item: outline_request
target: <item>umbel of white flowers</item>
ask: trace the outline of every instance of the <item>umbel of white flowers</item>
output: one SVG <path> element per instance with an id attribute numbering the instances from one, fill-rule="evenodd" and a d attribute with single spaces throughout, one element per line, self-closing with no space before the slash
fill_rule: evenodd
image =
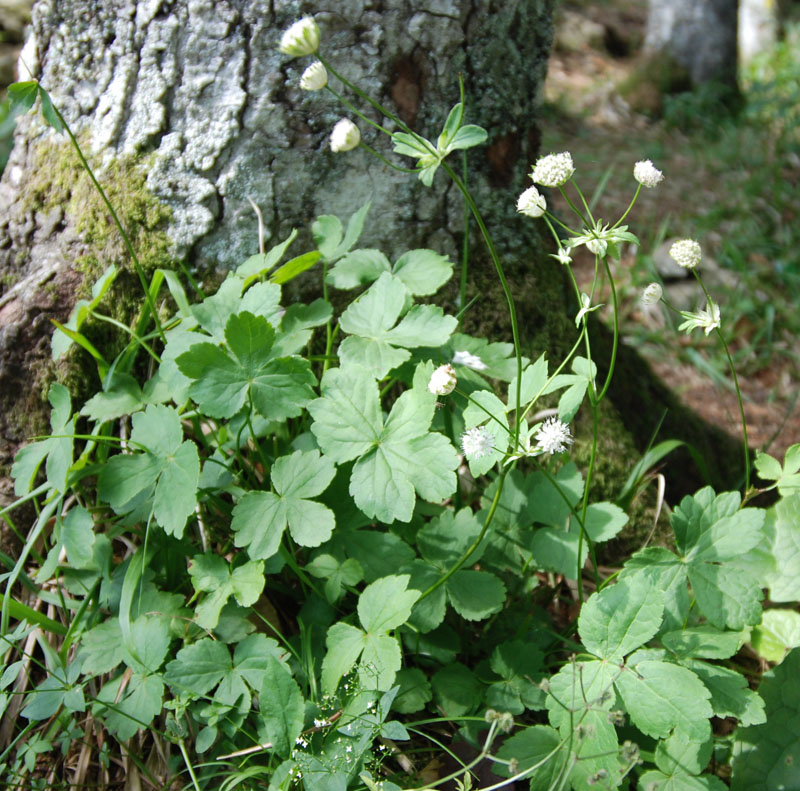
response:
<path id="1" fill-rule="evenodd" d="M 701 262 L 701 249 L 699 243 L 690 239 L 684 239 L 674 242 L 670 248 L 669 253 L 670 257 L 679 265 L 688 269 L 694 269 Z"/>
<path id="2" fill-rule="evenodd" d="M 337 122 L 332 131 L 330 139 L 330 147 L 333 152 L 345 152 L 356 148 L 360 142 L 360 132 L 357 126 L 353 122 L 345 118 Z"/>
<path id="3" fill-rule="evenodd" d="M 575 171 L 571 154 L 567 152 L 556 154 L 551 154 L 538 159 L 530 176 L 534 183 L 549 187 L 556 187 L 561 186 L 569 180 Z"/>
<path id="4" fill-rule="evenodd" d="M 324 65 L 319 61 L 315 61 L 305 69 L 300 79 L 300 89 L 308 91 L 319 91 L 327 85 L 328 77 L 327 71 Z"/>
<path id="5" fill-rule="evenodd" d="M 470 461 L 479 459 L 489 454 L 492 450 L 494 437 L 485 426 L 470 428 L 461 436 L 461 445 L 465 456 Z"/>
<path id="6" fill-rule="evenodd" d="M 634 170 L 634 177 L 643 187 L 652 188 L 658 185 L 664 178 L 663 173 L 654 166 L 651 160 L 643 160 L 635 163 Z"/>
<path id="7" fill-rule="evenodd" d="M 310 55 L 316 52 L 319 46 L 319 28 L 312 17 L 305 17 L 292 24 L 283 34 L 280 42 L 279 49 L 282 53 L 295 57 Z"/>
<path id="8" fill-rule="evenodd" d="M 540 426 L 536 434 L 537 444 L 535 448 L 541 452 L 552 454 L 564 452 L 567 448 L 567 446 L 574 442 L 568 425 L 555 417 L 550 417 Z"/>

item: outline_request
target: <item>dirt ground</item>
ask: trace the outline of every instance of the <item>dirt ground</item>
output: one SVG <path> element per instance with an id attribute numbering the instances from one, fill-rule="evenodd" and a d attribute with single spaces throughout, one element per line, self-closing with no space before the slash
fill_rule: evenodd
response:
<path id="1" fill-rule="evenodd" d="M 721 351 L 714 348 L 714 335 L 707 339 L 698 332 L 690 339 L 675 330 L 675 320 L 665 319 L 664 307 L 643 310 L 638 300 L 642 286 L 653 279 L 653 264 L 664 258 L 669 238 L 692 235 L 692 215 L 709 210 L 718 200 L 719 190 L 730 189 L 713 163 L 705 163 L 691 148 L 701 144 L 697 139 L 633 112 L 617 88 L 630 73 L 644 35 L 646 1 L 637 0 L 616 5 L 611 2 L 563 4 L 558 11 L 556 40 L 545 87 L 545 108 L 555 108 L 543 116 L 543 153 L 570 150 L 576 167 L 576 177 L 588 200 L 599 183 L 603 190 L 594 213 L 614 222 L 626 208 L 636 185 L 632 177 L 633 162 L 649 158 L 665 173 L 665 181 L 655 189 L 643 191 L 627 222 L 643 243 L 640 249 L 630 246 L 614 269 L 621 303 L 623 342 L 637 345 L 655 371 L 693 410 L 736 437 L 742 437 L 738 403 Z M 770 355 L 762 354 L 757 364 L 749 359 L 758 352 L 755 329 L 744 319 L 725 313 L 725 296 L 742 287 L 735 273 L 721 269 L 713 260 L 724 226 L 702 235 L 706 278 L 714 297 L 722 304 L 723 326 L 738 368 L 751 448 L 767 450 L 781 460 L 787 447 L 800 441 L 800 380 L 796 352 L 796 337 L 777 328 L 770 338 Z M 695 309 L 703 295 L 692 281 L 663 278 L 669 300 L 685 309 Z M 595 258 L 576 254 L 575 271 L 580 285 L 591 283 Z M 551 189 L 550 203 L 563 216 L 569 212 L 565 201 Z M 765 311 L 776 295 L 755 294 Z M 594 301 L 610 303 L 610 293 L 605 289 Z M 754 265 L 769 266 L 769 262 L 753 260 Z"/>

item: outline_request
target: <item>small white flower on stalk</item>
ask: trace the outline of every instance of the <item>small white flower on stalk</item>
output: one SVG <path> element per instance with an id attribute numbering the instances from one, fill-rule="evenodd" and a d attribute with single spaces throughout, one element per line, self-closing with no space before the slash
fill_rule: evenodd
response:
<path id="1" fill-rule="evenodd" d="M 306 68 L 301 76 L 299 85 L 302 90 L 311 91 L 319 91 L 327 85 L 328 77 L 327 70 L 320 61 L 316 61 Z"/>
<path id="2" fill-rule="evenodd" d="M 570 153 L 564 152 L 557 154 L 551 154 L 538 159 L 531 174 L 531 179 L 537 184 L 549 187 L 556 187 L 561 186 L 569 180 L 575 171 Z"/>
<path id="3" fill-rule="evenodd" d="M 634 177 L 643 187 L 652 188 L 658 185 L 664 178 L 663 173 L 654 166 L 651 160 L 643 160 L 635 163 L 634 170 Z"/>
<path id="4" fill-rule="evenodd" d="M 701 259 L 701 249 L 699 243 L 690 239 L 685 239 L 674 242 L 669 251 L 670 257 L 679 265 L 688 269 L 694 269 L 699 263 Z"/>
<path id="5" fill-rule="evenodd" d="M 591 299 L 587 293 L 581 293 L 581 308 L 577 314 L 575 320 L 576 327 L 578 327 L 583 317 L 589 313 L 597 310 L 602 307 L 602 303 L 591 307 Z"/>
<path id="6" fill-rule="evenodd" d="M 557 254 L 550 254 L 554 258 L 564 265 L 568 265 L 572 263 L 572 259 L 569 253 L 566 248 L 560 247 Z"/>
<path id="7" fill-rule="evenodd" d="M 331 150 L 336 153 L 349 151 L 357 147 L 360 142 L 360 132 L 357 126 L 348 119 L 344 118 L 337 122 L 332 131 L 330 141 Z"/>
<path id="8" fill-rule="evenodd" d="M 538 191 L 536 187 L 532 186 L 524 191 L 519 197 L 517 204 L 517 212 L 533 218 L 539 218 L 545 213 L 546 207 L 546 200 Z"/>
<path id="9" fill-rule="evenodd" d="M 454 368 L 449 363 L 438 367 L 433 373 L 430 379 L 428 386 L 429 391 L 434 394 L 440 396 L 448 395 L 453 392 L 457 383 L 457 376 Z"/>
<path id="10" fill-rule="evenodd" d="M 563 452 L 567 450 L 567 446 L 573 443 L 573 439 L 568 425 L 554 417 L 549 417 L 538 430 L 536 435 L 537 441 L 537 448 L 540 452 L 553 454 Z"/>
<path id="11" fill-rule="evenodd" d="M 482 371 L 487 369 L 488 365 L 483 362 L 480 357 L 462 349 L 461 351 L 455 351 L 452 361 L 455 364 L 463 365 L 477 371 Z"/>
<path id="12" fill-rule="evenodd" d="M 686 331 L 688 335 L 695 329 L 700 328 L 704 329 L 706 336 L 713 330 L 720 326 L 721 318 L 719 306 L 709 301 L 707 308 L 696 313 L 680 311 L 681 315 L 687 320 L 678 327 L 679 331 Z"/>
<path id="13" fill-rule="evenodd" d="M 467 459 L 471 461 L 479 459 L 489 454 L 493 448 L 494 437 L 484 425 L 467 430 L 461 437 L 461 445 Z"/>
<path id="14" fill-rule="evenodd" d="M 280 52 L 296 57 L 310 55 L 317 51 L 319 44 L 319 28 L 312 17 L 305 17 L 293 24 L 283 33 L 279 47 Z"/>

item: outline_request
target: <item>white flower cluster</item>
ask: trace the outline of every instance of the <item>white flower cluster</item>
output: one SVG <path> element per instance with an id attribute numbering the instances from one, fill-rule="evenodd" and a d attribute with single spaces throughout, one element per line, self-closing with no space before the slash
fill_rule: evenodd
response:
<path id="1" fill-rule="evenodd" d="M 319 44 L 319 28 L 312 17 L 304 17 L 293 24 L 286 30 L 282 36 L 279 47 L 280 52 L 295 57 L 310 55 L 317 51 Z"/>
<path id="2" fill-rule="evenodd" d="M 517 212 L 533 218 L 538 218 L 544 215 L 547 206 L 545 198 L 539 192 L 534 185 L 524 191 L 519 197 L 517 204 Z"/>
<path id="3" fill-rule="evenodd" d="M 570 153 L 564 152 L 557 154 L 551 154 L 538 159 L 531 174 L 531 179 L 537 184 L 548 187 L 556 187 L 561 186 L 569 180 L 575 171 Z"/>
<path id="4" fill-rule="evenodd" d="M 360 132 L 357 126 L 348 119 L 344 118 L 337 122 L 332 131 L 330 139 L 330 147 L 333 152 L 345 152 L 356 148 L 360 142 Z"/>
<path id="5" fill-rule="evenodd" d="M 663 173 L 654 166 L 651 160 L 643 160 L 635 163 L 634 170 L 634 177 L 643 187 L 652 188 L 658 185 L 664 178 Z"/>
<path id="6" fill-rule="evenodd" d="M 551 254 L 550 258 L 551 257 L 555 258 L 560 263 L 564 265 L 569 265 L 572 261 L 571 257 L 568 251 L 565 247 L 559 247 L 558 254 Z"/>
<path id="7" fill-rule="evenodd" d="M 428 388 L 431 393 L 441 396 L 448 395 L 453 392 L 457 383 L 457 376 L 455 370 L 452 365 L 448 364 L 438 367 L 433 373 L 428 384 Z"/>
<path id="8" fill-rule="evenodd" d="M 684 239 L 674 242 L 669 251 L 670 257 L 679 265 L 688 269 L 694 269 L 699 263 L 701 259 L 701 249 L 699 243 L 690 239 Z"/>
<path id="9" fill-rule="evenodd" d="M 662 287 L 659 283 L 653 282 L 648 285 L 644 290 L 642 294 L 641 301 L 644 305 L 651 305 L 655 304 L 661 300 L 663 293 Z"/>
<path id="10" fill-rule="evenodd" d="M 493 448 L 494 437 L 485 426 L 470 428 L 461 436 L 461 443 L 464 454 L 468 460 L 473 461 L 481 458 L 489 454 Z"/>
<path id="11" fill-rule="evenodd" d="M 554 417 L 550 417 L 540 426 L 536 434 L 537 444 L 536 449 L 541 452 L 553 454 L 563 452 L 567 450 L 567 446 L 573 443 L 573 439 L 568 425 Z"/>
<path id="12" fill-rule="evenodd" d="M 327 85 L 328 77 L 327 71 L 324 65 L 319 61 L 315 61 L 305 69 L 300 79 L 300 89 L 308 91 L 319 91 Z"/>

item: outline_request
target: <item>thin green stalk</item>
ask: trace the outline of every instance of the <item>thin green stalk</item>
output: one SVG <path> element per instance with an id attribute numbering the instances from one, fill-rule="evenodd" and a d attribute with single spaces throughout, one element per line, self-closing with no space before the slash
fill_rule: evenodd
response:
<path id="1" fill-rule="evenodd" d="M 619 330 L 619 316 L 617 295 L 614 281 L 607 258 L 603 258 L 604 264 L 609 280 L 612 295 L 613 315 L 614 320 L 613 327 L 613 341 L 611 357 L 606 379 L 603 387 L 596 398 L 596 402 L 600 402 L 605 395 L 610 385 L 615 368 L 618 348 Z"/>
<path id="2" fill-rule="evenodd" d="M 183 738 L 178 739 L 178 744 L 186 766 L 192 780 L 195 790 L 196 791 L 201 791 L 194 769 L 189 758 L 185 743 Z"/>
<path id="3" fill-rule="evenodd" d="M 576 190 L 585 208 L 591 224 L 593 226 L 595 225 L 595 221 L 590 208 L 581 190 L 577 183 L 572 178 L 568 179 Z"/>
<path id="4" fill-rule="evenodd" d="M 144 349 L 157 364 L 161 364 L 161 359 L 137 333 L 126 325 L 119 321 L 94 311 L 90 311 L 90 315 L 100 321 L 111 324 L 131 336 L 133 341 Z"/>
<path id="5" fill-rule="evenodd" d="M 53 109 L 68 135 L 77 154 L 83 166 L 110 213 L 114 222 L 122 237 L 140 281 L 147 305 L 152 315 L 162 341 L 166 341 L 155 305 L 150 294 L 144 271 L 133 247 L 129 237 L 122 224 L 114 208 L 94 174 L 84 155 L 78 142 L 66 121 L 59 110 L 53 104 Z"/>
<path id="6" fill-rule="evenodd" d="M 725 352 L 734 383 L 738 404 L 743 433 L 744 464 L 745 474 L 745 481 L 744 490 L 746 494 L 750 488 L 750 457 L 746 418 L 744 410 L 742 395 L 734 363 L 728 346 L 720 327 L 716 327 L 718 337 Z M 709 293 L 699 274 L 696 269 L 692 269 L 693 274 L 699 283 L 706 297 L 709 308 L 713 303 Z"/>
<path id="7" fill-rule="evenodd" d="M 642 187 L 641 183 L 639 183 L 635 193 L 626 210 L 618 220 L 612 227 L 613 230 L 618 227 L 623 221 L 627 216 L 632 209 L 637 199 Z"/>
<path id="8" fill-rule="evenodd" d="M 519 443 L 520 423 L 519 419 L 522 376 L 522 358 L 517 316 L 513 296 L 491 236 L 484 222 L 479 210 L 466 186 L 459 177 L 447 163 L 443 161 L 441 166 L 462 193 L 478 225 L 501 283 L 502 288 L 507 301 L 512 328 L 512 336 L 515 350 L 517 374 L 514 437 L 513 448 L 517 450 Z"/>
<path id="9" fill-rule="evenodd" d="M 590 457 L 586 475 L 581 512 L 581 521 L 585 524 L 591 482 L 597 453 L 598 431 L 598 420 L 597 403 L 595 399 L 590 398 L 590 405 L 592 413 L 592 444 Z M 582 566 L 580 560 L 584 534 L 583 530 L 579 534 L 577 580 L 579 601 L 583 603 Z M 586 536 L 587 545 L 589 548 L 592 561 L 596 586 L 599 588 L 600 582 L 594 548 L 590 538 Z"/>
<path id="10" fill-rule="evenodd" d="M 497 480 L 498 484 L 497 490 L 491 504 L 490 509 L 486 517 L 481 531 L 475 540 L 467 549 L 458 561 L 441 577 L 432 585 L 423 592 L 417 601 L 421 601 L 432 593 L 447 581 L 452 575 L 456 573 L 476 550 L 481 543 L 493 519 L 497 509 L 505 480 L 509 467 L 503 470 Z"/>
<path id="11" fill-rule="evenodd" d="M 407 168 L 394 164 L 376 150 L 361 140 L 358 147 L 364 149 L 368 152 L 373 155 L 388 167 L 396 171 L 407 174 L 417 174 L 419 171 L 415 168 Z"/>
<path id="12" fill-rule="evenodd" d="M 464 236 L 462 248 L 461 274 L 459 288 L 459 308 L 463 310 L 466 303 L 466 298 L 468 274 L 469 246 L 470 209 L 468 204 L 465 200 L 464 207 Z M 467 158 L 466 151 L 462 151 L 462 179 L 465 186 L 467 186 L 468 173 Z"/>

